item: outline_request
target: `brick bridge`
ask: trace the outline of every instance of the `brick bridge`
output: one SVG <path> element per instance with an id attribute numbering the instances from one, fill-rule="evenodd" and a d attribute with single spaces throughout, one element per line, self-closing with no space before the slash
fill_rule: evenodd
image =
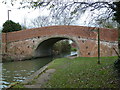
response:
<path id="1" fill-rule="evenodd" d="M 49 27 L 45 27 L 30 29 L 13 32 L 8 33 L 6 39 L 6 35 L 4 32 L 2 35 L 3 38 L 2 39 L 3 44 L 2 45 L 3 58 L 5 59 L 18 60 L 28 59 L 36 57 L 40 57 L 47 56 L 51 55 L 52 47 L 57 41 L 65 39 L 69 39 L 75 42 L 77 47 L 78 56 L 83 57 L 97 57 L 98 53 L 97 47 L 98 49 L 97 40 L 97 36 L 98 38 L 97 32 L 97 28 L 80 26 L 47 26 Z M 101 56 L 116 56 L 116 54 L 113 49 L 113 47 L 117 49 L 118 42 L 117 41 L 118 33 L 117 35 L 117 30 L 110 29 L 100 28 L 100 35 L 101 43 L 100 41 L 101 50 L 100 48 Z M 7 45 L 7 56 L 5 53 L 5 49 Z M 7 40 L 7 44 L 6 46 L 6 42 Z"/>

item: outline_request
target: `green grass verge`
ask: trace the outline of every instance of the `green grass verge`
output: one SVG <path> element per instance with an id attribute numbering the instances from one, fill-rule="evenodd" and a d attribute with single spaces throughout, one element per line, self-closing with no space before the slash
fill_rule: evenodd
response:
<path id="1" fill-rule="evenodd" d="M 24 85 L 19 82 L 15 82 L 9 85 L 10 88 L 8 89 L 13 88 L 25 88 Z"/>
<path id="2" fill-rule="evenodd" d="M 20 84 L 18 85 L 16 85 L 10 88 L 25 88 L 24 85 Z"/>
<path id="3" fill-rule="evenodd" d="M 97 64 L 97 58 L 95 57 L 92 58 L 88 57 L 80 57 L 78 58 L 73 59 L 63 58 L 57 59 L 52 62 L 48 68 L 52 68 L 56 69 L 56 72 L 54 73 L 53 74 L 49 81 L 42 87 L 49 88 L 118 88 L 119 85 L 118 84 L 116 77 L 117 75 L 113 67 L 114 63 L 117 58 L 118 57 L 102 57 L 101 60 L 101 65 Z"/>

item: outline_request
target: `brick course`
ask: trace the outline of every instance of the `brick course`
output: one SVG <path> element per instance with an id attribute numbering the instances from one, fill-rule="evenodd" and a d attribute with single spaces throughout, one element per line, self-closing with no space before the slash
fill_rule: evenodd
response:
<path id="1" fill-rule="evenodd" d="M 84 38 L 96 39 L 97 35 L 97 33 L 98 32 L 94 31 L 94 27 L 90 27 L 78 26 L 53 26 L 49 27 L 46 27 L 36 28 L 24 30 L 13 32 L 11 32 L 7 33 L 7 38 L 7 42 L 12 42 L 20 40 L 28 39 L 29 38 L 45 36 L 56 35 L 62 35 L 64 34 L 72 36 L 76 36 Z M 118 33 L 117 30 L 113 29 L 100 28 L 100 36 L 101 40 L 110 41 L 117 41 L 118 37 Z M 4 35 L 6 35 L 4 32 L 2 35 L 2 39 L 3 43 L 6 42 L 6 36 Z M 96 29 L 97 31 L 97 28 Z"/>

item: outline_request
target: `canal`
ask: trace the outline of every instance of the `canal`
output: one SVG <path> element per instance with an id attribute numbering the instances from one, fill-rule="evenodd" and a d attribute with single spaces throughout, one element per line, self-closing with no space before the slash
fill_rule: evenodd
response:
<path id="1" fill-rule="evenodd" d="M 24 80 L 29 76 L 35 72 L 35 71 L 39 70 L 39 69 L 47 64 L 56 58 L 64 57 L 72 55 L 75 55 L 76 53 L 77 52 L 72 52 L 70 53 L 62 54 L 58 56 L 54 57 L 48 57 L 40 58 L 29 60 L 23 61 L 9 62 L 1 63 L 2 65 L 2 85 L 0 87 L 1 88 L 7 87 L 9 84 L 16 82 L 20 82 Z"/>
<path id="2" fill-rule="evenodd" d="M 30 60 L 22 61 L 10 62 L 6 62 L 2 64 L 2 83 L 3 83 L 2 87 L 6 87 L 10 84 L 16 82 L 20 82 L 27 78 L 29 76 L 36 71 L 45 65 L 52 61 L 52 57 L 48 57 L 44 58 L 39 58 Z"/>

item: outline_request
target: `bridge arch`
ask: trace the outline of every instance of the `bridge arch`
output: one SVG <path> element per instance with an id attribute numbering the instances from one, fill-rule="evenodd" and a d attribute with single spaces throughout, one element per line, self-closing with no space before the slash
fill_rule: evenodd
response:
<path id="1" fill-rule="evenodd" d="M 69 36 L 58 36 L 57 34 L 57 36 L 46 38 L 41 41 L 40 40 L 36 46 L 35 45 L 34 56 L 36 57 L 40 57 L 51 56 L 52 54 L 52 48 L 55 43 L 61 40 L 66 40 L 64 39 L 68 40 L 71 40 L 76 44 L 77 48 L 77 55 L 81 54 L 80 53 L 79 50 L 80 52 L 80 48 L 78 42 L 76 38 L 73 38 Z"/>

